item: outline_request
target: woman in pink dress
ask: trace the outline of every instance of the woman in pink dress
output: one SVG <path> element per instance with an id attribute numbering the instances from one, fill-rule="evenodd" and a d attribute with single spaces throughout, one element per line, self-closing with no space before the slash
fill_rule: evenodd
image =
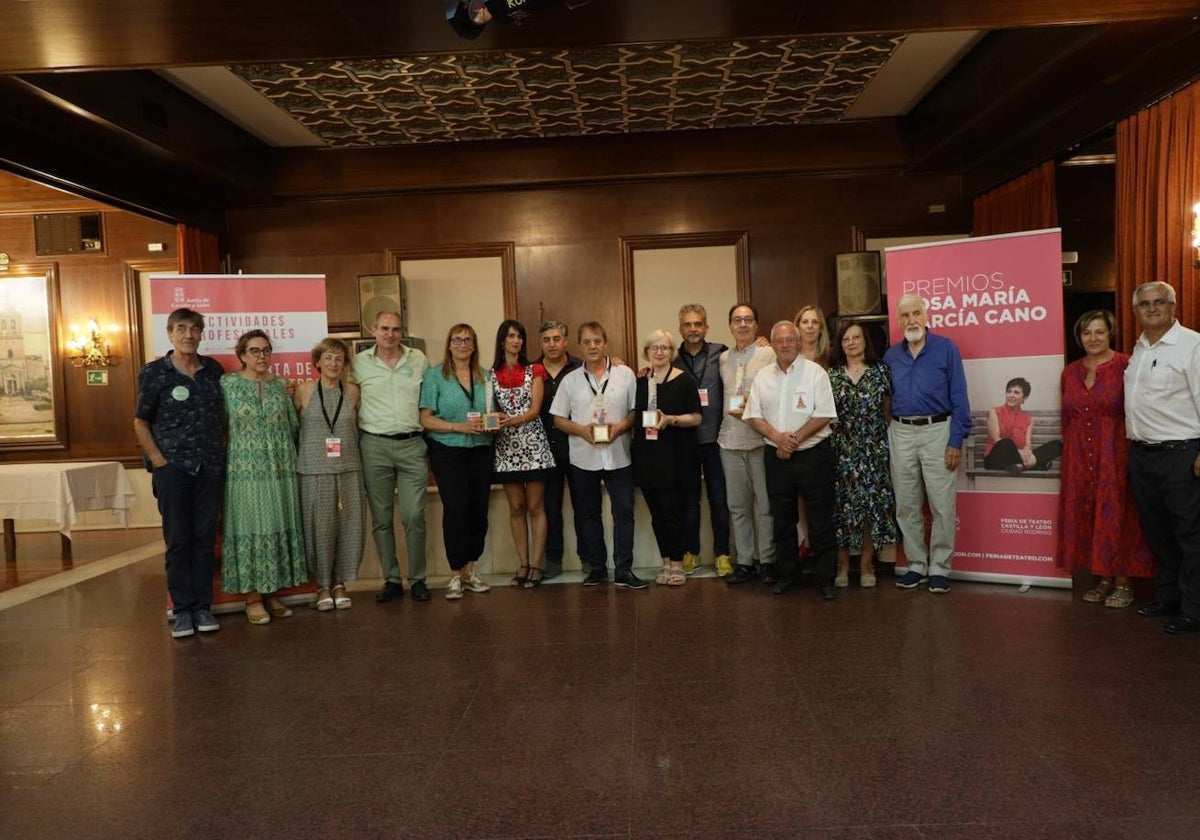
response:
<path id="1" fill-rule="evenodd" d="M 1111 349 L 1115 334 L 1115 318 L 1108 311 L 1094 310 L 1083 314 L 1073 327 L 1076 340 L 1087 355 L 1067 366 L 1062 373 L 1063 448 L 1060 499 L 1060 525 L 1058 565 L 1071 571 L 1085 567 L 1101 578 L 1098 584 L 1083 595 L 1083 600 L 1115 608 L 1129 607 L 1134 599 L 1129 577 L 1154 577 L 1153 558 L 1144 540 L 1128 481 L 1128 442 L 1125 434 L 1123 376 L 1130 358 Z"/>

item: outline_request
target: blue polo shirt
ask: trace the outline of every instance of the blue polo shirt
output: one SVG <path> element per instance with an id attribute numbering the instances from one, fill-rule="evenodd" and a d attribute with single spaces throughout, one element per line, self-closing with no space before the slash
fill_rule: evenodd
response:
<path id="1" fill-rule="evenodd" d="M 893 390 L 891 401 L 892 416 L 905 417 L 950 414 L 951 427 L 948 445 L 952 448 L 960 448 L 972 429 L 966 379 L 961 356 L 957 347 L 950 339 L 935 334 L 927 330 L 925 344 L 915 358 L 909 352 L 907 342 L 903 339 L 888 349 L 883 359 L 892 374 Z"/>
<path id="2" fill-rule="evenodd" d="M 148 423 L 156 445 L 169 462 L 193 475 L 197 475 L 202 467 L 218 474 L 224 471 L 225 459 L 223 401 L 220 380 L 224 372 L 220 364 L 210 357 L 199 356 L 200 365 L 194 379 L 180 372 L 172 363 L 173 349 L 162 358 L 146 364 L 139 373 L 137 402 L 135 417 Z M 152 469 L 148 457 L 143 457 L 148 471 Z"/>

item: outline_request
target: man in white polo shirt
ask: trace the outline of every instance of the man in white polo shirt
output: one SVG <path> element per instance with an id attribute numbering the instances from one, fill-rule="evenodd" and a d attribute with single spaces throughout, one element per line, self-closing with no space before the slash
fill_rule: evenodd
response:
<path id="1" fill-rule="evenodd" d="M 1163 281 L 1140 285 L 1132 300 L 1143 331 L 1134 346 L 1132 357 L 1124 375 L 1126 430 L 1130 441 L 1129 469 L 1131 485 L 1143 530 L 1156 561 L 1156 601 L 1138 610 L 1144 616 L 1169 618 L 1164 629 L 1171 634 L 1200 632 L 1200 334 L 1181 325 L 1175 318 L 1176 291 Z"/>
<path id="2" fill-rule="evenodd" d="M 765 439 L 764 464 L 774 528 L 774 540 L 780 576 L 773 590 L 779 595 L 795 586 L 799 575 L 798 498 L 803 498 L 808 512 L 811 569 L 823 600 L 835 599 L 836 550 L 834 520 L 834 480 L 836 461 L 830 439 L 830 425 L 837 417 L 830 381 L 823 367 L 800 356 L 799 329 L 790 321 L 778 321 L 771 330 L 771 344 L 776 356 L 776 363 L 760 371 L 754 379 L 743 418 Z"/>
<path id="3" fill-rule="evenodd" d="M 584 355 L 584 364 L 563 377 L 550 409 L 557 429 L 569 435 L 569 486 L 576 519 L 579 558 L 591 570 L 583 582 L 586 587 L 607 582 L 607 549 L 601 515 L 602 505 L 602 484 L 607 490 L 612 511 L 614 547 L 613 558 L 615 586 L 644 590 L 648 585 L 633 573 L 634 493 L 630 432 L 633 427 L 636 380 L 633 370 L 623 365 L 614 365 L 607 353 L 607 333 L 602 325 L 592 320 L 578 327 L 578 342 Z"/>

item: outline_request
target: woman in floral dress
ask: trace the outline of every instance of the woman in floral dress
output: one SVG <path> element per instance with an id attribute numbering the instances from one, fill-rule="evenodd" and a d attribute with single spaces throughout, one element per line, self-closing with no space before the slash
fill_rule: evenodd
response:
<path id="1" fill-rule="evenodd" d="M 222 591 L 246 594 L 246 614 L 251 624 L 268 624 L 272 617 L 288 617 L 293 613 L 273 593 L 309 581 L 302 536 L 296 469 L 297 414 L 281 380 L 271 369 L 272 344 L 263 330 L 253 330 L 240 336 L 234 349 L 243 369 L 221 377 L 227 420 L 227 467 L 222 554 Z"/>
<path id="2" fill-rule="evenodd" d="M 890 414 L 891 379 L 886 366 L 879 362 L 861 324 L 847 322 L 842 325 L 831 348 L 830 378 L 838 416 L 833 438 L 838 464 L 836 487 L 836 523 L 838 551 L 837 587 L 847 587 L 850 554 L 860 554 L 860 585 L 866 589 L 877 584 L 873 568 L 873 551 L 897 542 L 899 536 L 895 515 L 895 498 L 890 476 L 887 427 Z"/>

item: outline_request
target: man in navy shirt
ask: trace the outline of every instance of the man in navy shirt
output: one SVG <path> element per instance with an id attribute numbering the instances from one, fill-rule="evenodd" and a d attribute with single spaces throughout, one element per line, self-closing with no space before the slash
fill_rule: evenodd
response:
<path id="1" fill-rule="evenodd" d="M 139 375 L 134 430 L 152 477 L 152 487 L 162 517 L 167 585 L 174 613 L 173 637 L 180 638 L 220 629 L 211 611 L 215 539 L 224 486 L 225 452 L 223 433 L 223 400 L 219 382 L 223 372 L 219 362 L 197 353 L 204 329 L 203 315 L 183 307 L 168 315 L 167 332 L 174 349 L 158 360 L 145 364 Z"/>
<path id="2" fill-rule="evenodd" d="M 902 296 L 896 308 L 897 320 L 905 338 L 887 350 L 884 360 L 890 370 L 893 383 L 889 437 L 892 479 L 896 495 L 897 513 L 908 570 L 895 581 L 900 588 L 912 589 L 927 581 L 930 593 L 948 593 L 956 530 L 957 470 L 961 460 L 963 442 L 972 429 L 965 374 L 959 350 L 951 340 L 928 332 L 926 303 L 920 296 L 911 294 Z M 932 517 L 932 527 L 928 546 L 925 539 L 922 503 L 927 498 Z"/>

